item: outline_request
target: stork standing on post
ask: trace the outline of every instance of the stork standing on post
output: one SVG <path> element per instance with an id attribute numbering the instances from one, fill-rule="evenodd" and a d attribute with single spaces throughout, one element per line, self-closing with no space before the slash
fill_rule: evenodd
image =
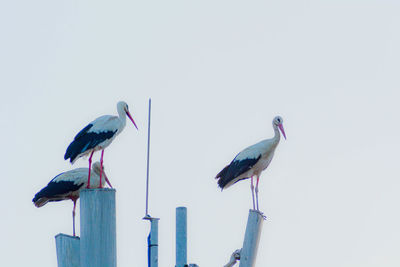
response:
<path id="1" fill-rule="evenodd" d="M 91 122 L 78 133 L 68 147 L 64 156 L 65 160 L 69 159 L 72 164 L 80 157 L 90 154 L 89 159 L 89 166 L 87 188 L 90 188 L 91 168 L 91 164 L 93 153 L 96 151 L 101 150 L 100 166 L 103 167 L 103 162 L 104 150 L 124 128 L 126 124 L 126 117 L 127 115 L 137 129 L 138 129 L 129 111 L 128 106 L 125 102 L 121 101 L 117 105 L 118 116 L 106 115 L 100 117 Z M 99 188 L 102 188 L 102 176 L 100 172 L 100 177 Z"/>
<path id="2" fill-rule="evenodd" d="M 73 215 L 73 236 L 75 236 L 75 216 L 76 202 L 79 197 L 81 189 L 85 188 L 87 186 L 88 178 L 88 168 L 77 168 L 60 174 L 55 177 L 42 189 L 34 196 L 33 201 L 36 207 L 43 207 L 46 203 L 51 202 L 66 200 L 70 199 L 74 203 L 72 215 Z M 101 173 L 105 176 L 105 181 L 111 186 L 105 173 L 103 168 L 99 162 L 95 162 L 93 165 L 93 172 L 92 176 L 91 185 L 98 184 L 100 180 L 100 175 Z M 104 179 L 101 184 L 104 185 Z"/>
<path id="3" fill-rule="evenodd" d="M 273 157 L 276 148 L 280 140 L 280 130 L 286 140 L 286 137 L 284 129 L 282 124 L 283 120 L 280 116 L 276 116 L 272 123 L 275 134 L 273 138 L 267 139 L 248 147 L 243 150 L 234 158 L 230 164 L 217 174 L 216 179 L 218 179 L 218 185 L 222 190 L 243 179 L 251 178 L 251 188 L 253 205 L 253 209 L 259 211 L 258 198 L 258 185 L 261 172 L 268 167 Z M 254 189 L 253 179 L 254 175 L 256 178 L 256 185 Z M 254 191 L 256 196 L 256 202 L 254 198 Z"/>

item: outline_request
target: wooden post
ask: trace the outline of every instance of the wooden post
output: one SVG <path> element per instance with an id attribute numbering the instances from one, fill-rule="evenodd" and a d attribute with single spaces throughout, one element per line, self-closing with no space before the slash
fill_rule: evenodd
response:
<path id="1" fill-rule="evenodd" d="M 185 207 L 177 207 L 176 210 L 176 267 L 184 267 L 187 263 L 187 208 Z"/>
<path id="2" fill-rule="evenodd" d="M 259 212 L 254 210 L 250 210 L 248 218 L 243 246 L 240 253 L 240 263 L 239 267 L 254 267 L 256 259 L 259 241 L 262 227 L 263 217 Z"/>
<path id="3" fill-rule="evenodd" d="M 63 234 L 59 234 L 55 236 L 56 244 L 57 259 L 58 267 L 80 267 L 80 241 L 79 237 L 75 237 Z"/>
<path id="4" fill-rule="evenodd" d="M 115 197 L 115 189 L 101 188 L 103 189 L 85 189 L 80 192 L 81 236 L 81 248 L 80 255 L 81 267 L 116 267 L 116 220 Z"/>

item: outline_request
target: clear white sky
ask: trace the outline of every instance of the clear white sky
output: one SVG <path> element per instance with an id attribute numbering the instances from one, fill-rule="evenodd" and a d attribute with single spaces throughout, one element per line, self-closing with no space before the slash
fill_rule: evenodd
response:
<path id="1" fill-rule="evenodd" d="M 188 207 L 189 261 L 204 267 L 223 266 L 234 250 L 241 247 L 251 198 L 249 180 L 241 182 L 221 193 L 213 178 L 241 149 L 273 135 L 271 121 L 275 115 L 282 115 L 288 139 L 280 143 L 270 167 L 263 173 L 260 183 L 260 206 L 267 216 L 260 242 L 257 266 L 345 267 L 400 266 L 400 195 L 399 144 L 400 2 L 396 0 L 274 1 L 70 1 L 36 1 L 18 0 L 0 2 L 0 62 L 1 168 L 2 172 L 0 266 L 52 267 L 56 265 L 55 234 L 72 232 L 71 202 L 49 204 L 37 210 L 31 202 L 32 196 L 57 174 L 72 168 L 87 166 L 87 159 L 80 159 L 72 166 L 62 159 L 66 148 L 78 131 L 97 116 L 116 113 L 116 101 L 126 100 L 139 127 L 139 132 L 130 124 L 105 152 L 106 171 L 117 192 L 118 267 L 146 266 L 146 239 L 150 225 L 141 219 L 144 215 L 147 103 L 149 96 L 153 101 L 150 214 L 160 218 L 160 267 L 174 266 L 175 207 L 183 205 Z"/>

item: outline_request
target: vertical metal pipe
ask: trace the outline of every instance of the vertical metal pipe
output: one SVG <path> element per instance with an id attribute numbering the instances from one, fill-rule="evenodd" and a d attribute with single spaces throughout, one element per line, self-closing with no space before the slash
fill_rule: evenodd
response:
<path id="1" fill-rule="evenodd" d="M 82 267 L 116 267 L 116 221 L 115 198 L 115 189 L 102 188 L 104 189 L 85 189 L 80 192 L 81 236 L 81 246 L 80 259 Z"/>
<path id="2" fill-rule="evenodd" d="M 151 97 L 149 100 L 148 123 L 148 131 L 147 150 L 147 164 L 146 183 L 146 201 L 145 216 L 149 216 L 148 209 L 149 189 L 149 168 L 150 150 L 150 143 L 151 117 Z"/>
<path id="3" fill-rule="evenodd" d="M 151 223 L 151 228 L 148 240 L 148 245 L 149 263 L 149 267 L 158 267 L 158 223 L 159 219 L 157 218 L 152 218 L 150 219 Z"/>
<path id="4" fill-rule="evenodd" d="M 262 227 L 263 217 L 259 212 L 254 210 L 250 210 L 249 213 L 243 245 L 240 255 L 240 263 L 239 267 L 254 267 L 256 259 L 259 241 Z"/>
<path id="5" fill-rule="evenodd" d="M 187 208 L 185 207 L 177 207 L 176 210 L 176 267 L 184 267 L 185 264 L 187 264 Z"/>
<path id="6" fill-rule="evenodd" d="M 79 237 L 75 237 L 63 234 L 59 234 L 55 236 L 56 243 L 57 261 L 58 267 L 80 267 L 80 241 Z"/>

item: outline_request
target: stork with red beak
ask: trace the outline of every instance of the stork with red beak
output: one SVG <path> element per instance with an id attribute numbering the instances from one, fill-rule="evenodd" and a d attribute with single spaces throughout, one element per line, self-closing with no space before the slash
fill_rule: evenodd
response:
<path id="1" fill-rule="evenodd" d="M 73 218 L 73 236 L 75 236 L 75 217 L 76 203 L 80 195 L 80 191 L 87 186 L 88 178 L 88 172 L 87 168 L 78 168 L 68 171 L 64 172 L 56 176 L 42 189 L 36 194 L 32 200 L 36 207 L 41 207 L 50 202 L 55 202 L 69 199 L 73 201 L 73 210 L 72 214 Z M 101 172 L 105 177 L 105 181 L 111 186 L 105 173 L 99 162 L 95 162 L 92 167 L 93 174 L 92 177 L 92 185 L 99 183 L 100 179 Z M 102 185 L 104 185 L 104 181 L 103 179 Z"/>
<path id="2" fill-rule="evenodd" d="M 259 179 L 262 172 L 264 170 L 268 167 L 274 155 L 275 150 L 280 140 L 280 130 L 286 140 L 286 137 L 284 129 L 282 124 L 283 120 L 280 116 L 276 116 L 272 123 L 275 134 L 273 138 L 264 140 L 257 143 L 244 149 L 234 158 L 230 164 L 217 174 L 216 179 L 218 179 L 218 185 L 222 190 L 241 180 L 251 178 L 251 188 L 253 205 L 253 209 L 259 211 L 258 196 L 258 189 Z M 253 177 L 256 177 L 256 185 L 254 188 Z M 255 191 L 256 202 L 254 198 L 254 193 Z"/>
<path id="3" fill-rule="evenodd" d="M 102 150 L 100 162 L 102 168 L 103 164 L 104 149 L 109 146 L 116 136 L 122 132 L 126 124 L 126 117 L 127 115 L 137 129 L 138 129 L 129 111 L 128 106 L 124 101 L 119 101 L 117 105 L 118 116 L 106 115 L 100 117 L 91 122 L 78 133 L 68 147 L 64 156 L 65 160 L 69 159 L 72 164 L 79 158 L 86 155 L 89 155 L 89 169 L 87 187 L 89 189 L 91 184 L 90 182 L 91 166 L 92 158 L 94 151 Z M 102 174 L 100 171 L 100 177 L 99 188 L 102 188 Z"/>

